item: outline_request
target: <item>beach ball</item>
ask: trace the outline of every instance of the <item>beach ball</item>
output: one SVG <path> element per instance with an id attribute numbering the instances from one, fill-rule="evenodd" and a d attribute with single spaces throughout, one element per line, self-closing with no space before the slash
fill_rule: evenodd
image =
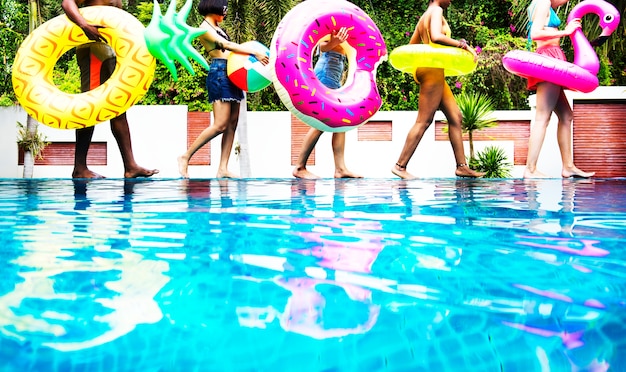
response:
<path id="1" fill-rule="evenodd" d="M 231 52 L 228 57 L 227 66 L 227 74 L 230 80 L 239 88 L 247 92 L 257 92 L 269 86 L 272 82 L 269 68 L 256 59 L 253 55 Z M 242 45 L 254 48 L 261 51 L 265 52 L 268 57 L 270 53 L 268 48 L 262 44 L 256 41 L 249 41 L 242 44 Z"/>

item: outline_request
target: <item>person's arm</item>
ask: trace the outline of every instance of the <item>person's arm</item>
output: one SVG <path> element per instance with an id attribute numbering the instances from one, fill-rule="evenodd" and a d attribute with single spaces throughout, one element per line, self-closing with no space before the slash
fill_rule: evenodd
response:
<path id="1" fill-rule="evenodd" d="M 222 37 L 218 34 L 216 30 L 209 28 L 206 33 L 203 34 L 199 37 L 202 38 L 207 42 L 215 44 L 216 49 L 225 49 L 233 52 L 252 55 L 263 64 L 266 65 L 269 61 L 269 57 L 262 51 L 252 48 L 236 43 L 230 41 Z"/>
<path id="2" fill-rule="evenodd" d="M 545 40 L 556 39 L 570 35 L 579 28 L 581 27 L 580 19 L 575 19 L 568 23 L 564 30 L 560 30 L 553 28 L 548 28 L 544 27 L 546 22 L 549 18 L 551 4 L 549 0 L 537 0 L 532 17 L 532 26 L 530 32 L 530 36 L 532 40 Z"/>
<path id="3" fill-rule="evenodd" d="M 334 30 L 330 35 L 330 39 L 320 42 L 320 48 L 321 52 L 326 52 L 332 50 L 339 45 L 344 42 L 348 39 L 348 32 L 346 27 L 341 27 L 338 31 Z"/>
<path id="4" fill-rule="evenodd" d="M 81 28 L 85 33 L 86 36 L 91 40 L 97 41 L 106 42 L 106 41 L 99 31 L 103 26 L 89 24 L 81 14 L 80 14 L 78 6 L 82 4 L 85 0 L 63 0 L 61 5 L 65 13 L 71 21 Z"/>
<path id="5" fill-rule="evenodd" d="M 438 44 L 454 47 L 457 47 L 469 51 L 473 56 L 474 61 L 478 60 L 477 59 L 477 54 L 475 50 L 471 46 L 467 44 L 466 40 L 462 39 L 456 40 L 450 37 L 443 33 L 443 24 L 444 20 L 443 15 L 443 8 L 434 8 L 431 16 L 430 25 L 430 31 L 431 41 Z"/>
<path id="6" fill-rule="evenodd" d="M 430 23 L 429 28 L 431 41 L 435 43 L 447 46 L 458 47 L 462 47 L 461 42 L 450 37 L 443 33 L 443 26 L 444 20 L 443 13 L 443 9 L 439 7 L 435 7 L 431 13 Z"/>

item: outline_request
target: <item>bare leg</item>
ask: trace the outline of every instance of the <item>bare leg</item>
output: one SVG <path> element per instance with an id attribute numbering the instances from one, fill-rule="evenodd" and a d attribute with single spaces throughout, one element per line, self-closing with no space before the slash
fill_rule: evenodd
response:
<path id="1" fill-rule="evenodd" d="M 134 158 L 132 147 L 131 137 L 126 114 L 123 114 L 110 120 L 112 132 L 117 142 L 122 158 L 124 165 L 124 178 L 149 177 L 160 172 L 156 169 L 150 170 L 142 167 L 137 164 Z"/>
<path id="2" fill-rule="evenodd" d="M 460 177 L 471 177 L 476 178 L 484 176 L 484 173 L 475 171 L 469 168 L 465 157 L 462 133 L 462 114 L 458 106 L 451 90 L 446 83 L 443 88 L 442 101 L 440 107 L 442 111 L 448 120 L 448 132 L 449 138 L 453 151 L 456 163 L 456 167 L 455 174 Z"/>
<path id="3" fill-rule="evenodd" d="M 434 115 L 441 102 L 443 94 L 443 87 L 446 85 L 442 69 L 418 69 L 416 76 L 420 83 L 420 92 L 418 106 L 418 114 L 415 123 L 408 133 L 400 157 L 390 172 L 403 179 L 415 179 L 417 177 L 407 172 L 406 168 L 425 132 L 434 119 Z"/>
<path id="4" fill-rule="evenodd" d="M 573 177 L 588 178 L 593 176 L 596 172 L 584 172 L 576 167 L 573 160 L 572 135 L 572 131 L 573 113 L 562 88 L 554 110 L 558 118 L 557 137 L 562 160 L 562 177 L 568 178 Z"/>
<path id="5" fill-rule="evenodd" d="M 88 153 L 95 128 L 93 126 L 76 130 L 75 135 L 76 140 L 75 144 L 74 167 L 72 174 L 72 178 L 104 178 L 104 177 L 88 169 L 87 160 Z M 81 74 L 81 91 L 84 92 L 99 85 L 99 81 L 92 81 L 92 77 L 90 73 L 90 64 L 92 55 L 90 49 L 82 49 L 76 51 L 76 58 Z M 110 67 L 111 74 L 115 67 L 115 59 L 104 61 L 101 66 L 105 68 Z M 100 71 L 108 78 L 107 71 Z"/>
<path id="6" fill-rule="evenodd" d="M 230 113 L 230 105 L 225 105 L 225 102 L 215 101 L 213 104 L 214 121 L 211 126 L 204 129 L 193 142 L 185 153 L 178 157 L 178 165 L 180 174 L 185 178 L 189 178 L 188 171 L 188 163 L 191 158 L 199 149 L 218 135 L 223 133 L 226 129 L 228 125 L 228 121 Z"/>
<path id="7" fill-rule="evenodd" d="M 310 128 L 304 138 L 301 150 L 300 151 L 296 165 L 292 173 L 294 177 L 298 178 L 309 179 L 316 179 L 320 178 L 320 177 L 310 172 L 306 169 L 306 164 L 309 157 L 323 132 L 315 128 Z"/>
<path id="8" fill-rule="evenodd" d="M 334 158 L 335 168 L 334 178 L 362 178 L 363 176 L 354 173 L 347 169 L 345 162 L 344 154 L 345 146 L 345 132 L 339 132 L 333 133 L 332 140 L 332 146 Z"/>
<path id="9" fill-rule="evenodd" d="M 548 178 L 548 176 L 542 173 L 537 170 L 537 164 L 540 152 L 544 141 L 547 128 L 549 124 L 550 118 L 562 91 L 560 87 L 551 83 L 545 82 L 537 84 L 537 91 L 536 95 L 537 103 L 535 119 L 530 131 L 528 147 L 528 152 L 526 166 L 524 173 L 524 178 Z"/>
<path id="10" fill-rule="evenodd" d="M 228 169 L 228 165 L 233 145 L 239 117 L 240 103 L 234 102 L 222 102 L 229 107 L 228 125 L 226 127 L 222 137 L 220 159 L 218 170 L 216 177 L 219 178 L 239 178 L 238 174 L 231 173 Z"/>
<path id="11" fill-rule="evenodd" d="M 104 178 L 104 177 L 88 169 L 87 162 L 87 156 L 95 128 L 93 127 L 94 126 L 76 130 L 75 133 L 76 140 L 75 147 L 75 153 L 74 168 L 72 174 L 72 178 Z"/>

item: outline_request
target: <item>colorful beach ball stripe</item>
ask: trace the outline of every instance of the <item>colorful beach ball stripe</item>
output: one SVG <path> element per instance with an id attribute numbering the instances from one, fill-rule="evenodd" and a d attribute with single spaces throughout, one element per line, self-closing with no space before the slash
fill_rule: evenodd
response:
<path id="1" fill-rule="evenodd" d="M 269 86 L 271 82 L 270 70 L 253 56 L 251 55 L 236 53 L 230 53 L 228 58 L 227 67 L 227 73 L 230 80 L 239 88 L 247 92 L 257 92 Z M 255 48 L 264 52 L 269 56 L 269 49 L 262 44 L 256 41 L 250 41 L 242 44 Z"/>

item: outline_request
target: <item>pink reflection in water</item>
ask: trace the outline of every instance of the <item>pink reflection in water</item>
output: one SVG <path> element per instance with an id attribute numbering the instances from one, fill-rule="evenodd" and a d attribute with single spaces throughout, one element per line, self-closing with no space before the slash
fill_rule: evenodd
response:
<path id="1" fill-rule="evenodd" d="M 311 231 L 297 234 L 311 242 L 320 244 L 312 248 L 291 250 L 296 253 L 307 256 L 312 256 L 320 259 L 319 266 L 326 268 L 352 272 L 371 273 L 372 265 L 383 248 L 382 239 L 370 233 L 365 234 L 360 231 L 383 231 L 380 223 L 368 221 L 364 222 L 343 218 L 338 218 L 328 221 L 309 218 L 296 221 L 298 222 L 339 229 L 336 233 L 330 232 L 326 233 Z"/>
<path id="2" fill-rule="evenodd" d="M 545 337 L 556 337 L 560 338 L 566 348 L 571 349 L 577 348 L 582 346 L 585 344 L 581 339 L 585 331 L 578 331 L 571 333 L 564 331 L 553 331 L 535 327 L 528 326 L 523 324 L 513 323 L 504 321 L 503 324 L 518 329 L 534 334 Z"/>
<path id="3" fill-rule="evenodd" d="M 563 345 L 569 350 L 574 350 L 586 346 L 585 342 L 582 339 L 584 335 L 584 330 L 574 332 L 560 331 L 552 331 L 537 327 L 533 327 L 522 324 L 503 321 L 504 325 L 524 331 L 533 334 L 544 337 L 555 337 L 560 338 Z M 571 371 L 602 372 L 608 371 L 611 366 L 608 362 L 597 358 L 588 361 L 587 365 L 579 365 L 579 362 L 573 361 L 579 358 L 574 358 L 566 352 L 565 356 L 569 359 Z"/>
<path id="4" fill-rule="evenodd" d="M 581 239 L 565 238 L 547 237 L 529 236 L 521 236 L 522 239 L 529 240 L 546 240 L 554 242 L 554 244 L 548 244 L 536 243 L 525 241 L 519 241 L 518 244 L 537 248 L 550 249 L 555 250 L 574 255 L 600 257 L 605 256 L 609 254 L 609 251 L 592 246 L 600 241 L 596 240 Z M 571 248 L 566 245 L 571 244 L 580 244 L 582 242 L 584 248 L 580 249 Z"/>
<path id="5" fill-rule="evenodd" d="M 278 284 L 289 290 L 292 294 L 280 318 L 280 324 L 286 330 L 320 339 L 332 337 L 341 337 L 347 335 L 364 333 L 372 328 L 377 321 L 381 306 L 372 304 L 371 291 L 356 285 L 331 281 L 307 278 L 296 278 L 294 279 L 281 279 Z M 328 303 L 322 294 L 316 290 L 316 285 L 327 284 L 341 287 L 345 292 L 351 301 L 359 302 L 365 304 L 368 312 L 366 320 L 360 324 L 355 324 L 349 327 L 328 328 L 324 321 L 324 311 L 327 306 L 332 306 L 333 302 Z M 346 318 L 357 319 L 356 314 L 346 314 Z"/>

